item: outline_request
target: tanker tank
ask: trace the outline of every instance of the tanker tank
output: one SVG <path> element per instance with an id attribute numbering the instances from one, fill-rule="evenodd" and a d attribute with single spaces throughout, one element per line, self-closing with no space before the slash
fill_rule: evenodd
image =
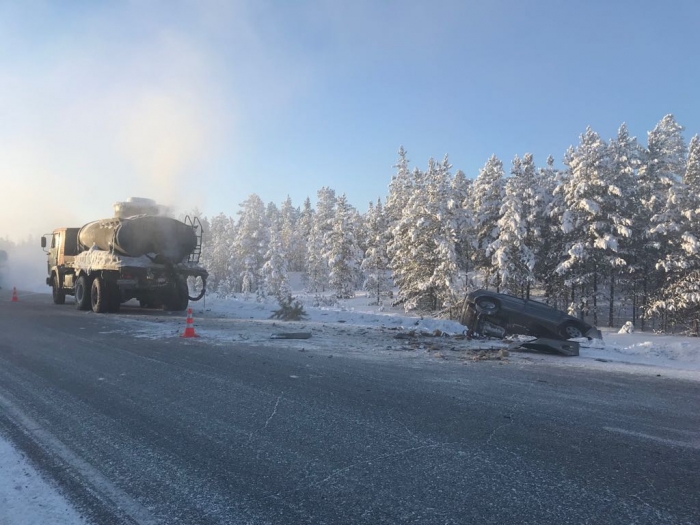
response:
<path id="1" fill-rule="evenodd" d="M 95 246 L 99 249 L 131 257 L 150 256 L 156 263 L 179 263 L 186 259 L 194 250 L 197 244 L 196 234 L 191 226 L 172 218 L 163 216 L 142 215 L 129 217 L 119 217 L 99 220 L 87 224 L 81 228 L 78 234 L 78 241 L 85 250 Z"/>

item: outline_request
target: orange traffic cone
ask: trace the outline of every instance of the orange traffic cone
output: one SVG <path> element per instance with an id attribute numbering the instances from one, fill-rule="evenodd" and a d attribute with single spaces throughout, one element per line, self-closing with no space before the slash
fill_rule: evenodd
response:
<path id="1" fill-rule="evenodd" d="M 199 337 L 195 332 L 194 328 L 194 324 L 192 314 L 192 309 L 188 308 L 187 318 L 186 323 L 186 327 L 181 337 L 188 338 Z"/>
<path id="2" fill-rule="evenodd" d="M 16 287 L 13 287 L 13 292 L 11 300 L 11 302 L 19 302 L 19 299 L 18 299 Z"/>

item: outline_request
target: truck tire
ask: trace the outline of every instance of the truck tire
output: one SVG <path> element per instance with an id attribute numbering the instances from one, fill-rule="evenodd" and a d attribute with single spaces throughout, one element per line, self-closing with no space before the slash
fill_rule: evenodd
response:
<path id="1" fill-rule="evenodd" d="M 86 311 L 86 310 L 90 309 L 91 302 L 90 295 L 90 286 L 91 284 L 89 278 L 85 275 L 81 275 L 77 280 L 75 284 L 75 305 L 78 310 Z"/>
<path id="2" fill-rule="evenodd" d="M 105 280 L 101 277 L 96 277 L 92 283 L 90 297 L 92 310 L 96 313 L 103 313 L 107 312 L 109 303 L 109 296 L 107 286 Z"/>
<path id="3" fill-rule="evenodd" d="M 107 282 L 108 300 L 108 313 L 119 313 L 121 304 L 121 292 L 118 286 L 115 282 Z"/>
<path id="4" fill-rule="evenodd" d="M 54 304 L 59 305 L 65 304 L 66 295 L 65 291 L 60 286 L 60 282 L 58 278 L 57 274 L 54 274 L 52 280 L 52 296 Z"/>
<path id="5" fill-rule="evenodd" d="M 189 292 L 186 280 L 178 279 L 175 284 L 167 293 L 163 300 L 163 310 L 170 311 L 184 311 L 187 309 L 189 301 Z"/>

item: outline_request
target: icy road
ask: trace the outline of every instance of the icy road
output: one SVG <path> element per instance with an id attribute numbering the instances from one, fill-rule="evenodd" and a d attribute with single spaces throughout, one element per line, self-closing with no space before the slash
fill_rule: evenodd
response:
<path id="1" fill-rule="evenodd" d="M 11 444 L 88 523 L 189 524 L 401 523 L 424 524 L 700 523 L 700 383 L 677 378 L 562 366 L 548 362 L 451 360 L 438 358 L 404 359 L 400 350 L 372 360 L 344 347 L 352 333 L 344 333 L 340 344 L 312 345 L 312 339 L 333 338 L 333 331 L 317 330 L 306 347 L 302 341 L 266 341 L 259 337 L 224 343 L 219 339 L 182 340 L 169 328 L 149 337 L 138 336 L 148 319 L 135 309 L 116 315 L 98 315 L 52 305 L 49 295 L 26 295 L 16 304 L 0 295 L 0 438 Z M 0 507 L 1 525 L 24 525 L 27 520 Z M 4 489 L 21 491 L 21 484 L 4 478 Z M 374 334 L 367 330 L 356 335 L 372 343 Z M 245 335 L 244 319 L 234 329 Z M 0 477 L 12 476 L 14 471 L 0 471 Z M 216 330 L 227 329 L 223 319 Z"/>

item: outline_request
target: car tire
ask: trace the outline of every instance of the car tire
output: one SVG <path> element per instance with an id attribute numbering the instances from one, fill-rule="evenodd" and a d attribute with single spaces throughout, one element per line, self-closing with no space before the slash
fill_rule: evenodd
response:
<path id="1" fill-rule="evenodd" d="M 90 295 L 91 305 L 93 312 L 98 313 L 103 313 L 107 312 L 109 303 L 108 290 L 105 280 L 101 277 L 96 277 L 92 283 Z"/>
<path id="2" fill-rule="evenodd" d="M 573 322 L 568 322 L 559 327 L 559 335 L 567 340 L 572 339 L 580 338 L 584 337 L 584 333 L 581 329 L 580 326 Z"/>
<path id="3" fill-rule="evenodd" d="M 81 275 L 76 281 L 74 290 L 75 304 L 76 309 L 83 311 L 89 310 L 91 305 L 90 280 L 86 275 Z"/>
<path id="4" fill-rule="evenodd" d="M 496 299 L 489 297 L 480 297 L 475 300 L 475 308 L 479 314 L 490 315 L 494 314 L 498 312 L 500 308 L 500 302 Z"/>
<path id="5" fill-rule="evenodd" d="M 65 291 L 60 286 L 60 282 L 57 275 L 54 273 L 52 280 L 52 295 L 53 303 L 57 305 L 61 305 L 65 304 L 66 295 Z"/>

